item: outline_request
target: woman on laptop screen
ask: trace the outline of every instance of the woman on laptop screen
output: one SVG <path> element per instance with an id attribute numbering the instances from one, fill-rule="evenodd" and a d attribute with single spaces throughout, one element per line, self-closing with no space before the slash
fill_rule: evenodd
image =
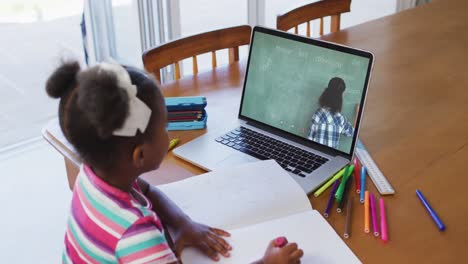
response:
<path id="1" fill-rule="evenodd" d="M 309 139 L 324 145 L 335 148 L 338 148 L 341 135 L 352 137 L 354 133 L 354 129 L 350 122 L 341 113 L 343 101 L 343 96 L 346 86 L 344 80 L 338 77 L 334 77 L 329 82 L 319 99 L 319 107 L 312 117 L 310 129 L 308 137 Z"/>

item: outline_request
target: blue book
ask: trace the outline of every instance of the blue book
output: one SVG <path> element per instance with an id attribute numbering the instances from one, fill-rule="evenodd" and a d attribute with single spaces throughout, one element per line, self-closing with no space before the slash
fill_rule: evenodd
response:
<path id="1" fill-rule="evenodd" d="M 199 110 L 203 110 L 206 107 L 207 103 L 206 97 L 200 96 L 195 96 L 191 97 L 169 97 L 165 98 L 166 107 L 168 112 L 175 111 Z"/>

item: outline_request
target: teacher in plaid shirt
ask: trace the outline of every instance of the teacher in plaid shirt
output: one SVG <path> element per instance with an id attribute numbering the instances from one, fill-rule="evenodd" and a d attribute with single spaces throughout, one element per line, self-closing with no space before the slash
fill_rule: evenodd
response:
<path id="1" fill-rule="evenodd" d="M 334 77 L 329 82 L 328 86 L 319 98 L 319 102 L 320 108 L 316 111 L 312 117 L 312 121 L 308 138 L 316 142 L 335 148 L 338 148 L 340 137 L 342 135 L 350 137 L 354 135 L 354 129 L 349 121 L 341 114 L 343 98 L 343 93 L 346 87 L 344 80 L 338 77 Z"/>

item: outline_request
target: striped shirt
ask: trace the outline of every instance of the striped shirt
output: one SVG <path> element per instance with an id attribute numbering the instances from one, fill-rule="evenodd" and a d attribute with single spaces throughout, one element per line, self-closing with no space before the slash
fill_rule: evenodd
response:
<path id="1" fill-rule="evenodd" d="M 71 207 L 71 211 L 65 236 L 65 247 L 61 263 L 169 263 L 177 261 L 165 238 L 161 222 L 157 216 L 151 209 L 151 204 L 141 192 L 135 182 L 134 189 L 147 203 L 143 205 L 129 193 L 120 190 L 111 186 L 99 178 L 88 166 L 84 165 L 80 170 L 74 187 Z"/>
<path id="2" fill-rule="evenodd" d="M 314 141 L 334 148 L 338 148 L 340 137 L 342 134 L 349 137 L 353 136 L 354 133 L 354 129 L 351 124 L 342 114 L 338 112 L 334 114 L 326 108 L 321 107 L 313 115 L 309 134 L 308 138 Z"/>

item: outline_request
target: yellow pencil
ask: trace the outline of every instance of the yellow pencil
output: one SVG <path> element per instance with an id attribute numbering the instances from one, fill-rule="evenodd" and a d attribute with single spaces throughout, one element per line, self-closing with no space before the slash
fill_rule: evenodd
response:
<path id="1" fill-rule="evenodd" d="M 177 138 L 170 140 L 169 147 L 168 146 L 168 151 L 170 151 L 181 141 Z"/>
<path id="2" fill-rule="evenodd" d="M 315 197 L 317 197 L 320 195 L 328 188 L 338 179 L 342 177 L 346 168 L 347 167 L 345 167 L 336 174 L 327 182 L 318 189 L 314 194 Z"/>
<path id="3" fill-rule="evenodd" d="M 369 207 L 369 191 L 365 191 L 364 209 L 364 229 L 365 233 L 369 233 L 370 231 L 370 224 Z"/>

